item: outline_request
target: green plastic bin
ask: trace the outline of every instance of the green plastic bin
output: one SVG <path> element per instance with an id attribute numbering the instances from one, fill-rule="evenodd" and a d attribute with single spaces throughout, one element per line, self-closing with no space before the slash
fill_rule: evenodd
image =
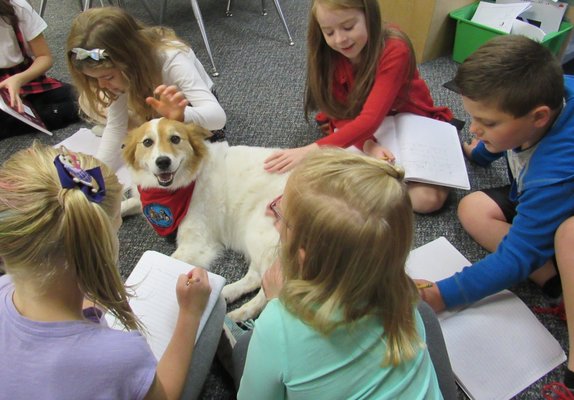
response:
<path id="1" fill-rule="evenodd" d="M 457 62 L 461 63 L 483 44 L 493 37 L 506 35 L 507 33 L 470 21 L 479 5 L 475 3 L 450 12 L 450 17 L 456 20 L 456 30 L 453 51 L 453 60 Z M 572 24 L 566 21 L 561 21 L 559 32 L 548 33 L 541 42 L 544 46 L 549 48 L 554 54 L 558 54 L 564 41 L 567 37 L 569 31 L 573 28 Z"/>

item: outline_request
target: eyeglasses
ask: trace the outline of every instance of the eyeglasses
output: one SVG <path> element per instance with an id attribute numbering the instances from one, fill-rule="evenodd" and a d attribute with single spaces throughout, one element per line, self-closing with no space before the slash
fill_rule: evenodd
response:
<path id="1" fill-rule="evenodd" d="M 271 211 L 273 214 L 276 221 L 280 221 L 283 220 L 283 216 L 279 208 L 283 195 L 280 195 L 274 199 L 268 206 L 268 207 Z"/>

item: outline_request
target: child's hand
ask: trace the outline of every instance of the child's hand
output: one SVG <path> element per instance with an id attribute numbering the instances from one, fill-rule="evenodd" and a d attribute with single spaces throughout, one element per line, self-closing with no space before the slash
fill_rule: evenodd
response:
<path id="1" fill-rule="evenodd" d="M 388 149 L 380 145 L 374 141 L 370 139 L 364 142 L 363 148 L 363 152 L 368 155 L 372 157 L 386 161 L 390 163 L 394 163 L 395 157 L 393 153 Z"/>
<path id="2" fill-rule="evenodd" d="M 189 104 L 183 93 L 176 86 L 172 85 L 173 86 L 159 85 L 154 91 L 154 97 L 147 97 L 145 102 L 152 107 L 162 116 L 166 118 L 183 122 L 184 120 L 184 115 L 185 107 Z"/>
<path id="3" fill-rule="evenodd" d="M 281 150 L 274 153 L 264 161 L 264 169 L 268 172 L 273 173 L 277 172 L 282 173 L 289 171 L 299 164 L 308 152 L 320 148 L 317 144 L 313 143 L 313 144 L 298 148 Z"/>
<path id="4" fill-rule="evenodd" d="M 281 266 L 278 258 L 273 264 L 264 274 L 262 281 L 262 287 L 264 291 L 265 295 L 268 300 L 278 297 L 279 294 L 284 284 L 284 278 Z"/>
<path id="5" fill-rule="evenodd" d="M 473 138 L 470 143 L 464 142 L 462 143 L 463 151 L 464 155 L 470 160 L 473 159 L 471 155 L 473 150 L 475 149 L 479 142 L 479 140 L 475 138 Z"/>
<path id="6" fill-rule="evenodd" d="M 187 274 L 183 274 L 179 276 L 176 286 L 176 292 L 178 303 L 180 308 L 180 312 L 187 313 L 197 316 L 202 314 L 208 301 L 211 290 L 208 277 L 206 270 L 199 268 L 195 268 Z"/>
<path id="7" fill-rule="evenodd" d="M 24 111 L 23 104 L 19 94 L 20 89 L 22 84 L 19 79 L 17 75 L 14 75 L 0 82 L 0 89 L 5 89 L 8 91 L 10 99 L 10 106 L 16 108 L 20 113 Z"/>
<path id="8" fill-rule="evenodd" d="M 442 296 L 436 284 L 432 282 L 426 280 L 420 279 L 413 279 L 417 287 L 422 300 L 429 304 L 434 311 L 437 312 L 443 311 L 446 307 L 442 298 Z"/>
<path id="9" fill-rule="evenodd" d="M 321 124 L 320 123 L 319 128 L 320 130 L 325 137 L 331 133 L 330 127 L 330 123 L 328 122 L 325 123 Z"/>

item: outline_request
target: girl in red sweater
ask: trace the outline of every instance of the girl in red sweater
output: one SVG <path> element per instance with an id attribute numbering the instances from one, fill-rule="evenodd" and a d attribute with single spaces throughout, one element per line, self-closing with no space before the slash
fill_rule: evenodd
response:
<path id="1" fill-rule="evenodd" d="M 393 153 L 377 144 L 373 136 L 386 116 L 406 112 L 444 121 L 452 120 L 452 114 L 447 107 L 435 107 L 428 88 L 417 71 L 415 56 L 409 39 L 397 29 L 382 22 L 378 0 L 312 0 L 308 33 L 308 69 L 306 86 L 305 109 L 306 118 L 311 112 L 319 111 L 315 118 L 326 136 L 307 146 L 277 151 L 265 161 L 265 169 L 269 172 L 285 172 L 293 168 L 308 152 L 321 146 L 356 147 L 373 156 L 394 160 Z M 409 194 L 415 211 L 421 213 L 433 212 L 441 208 L 448 194 L 447 187 L 409 182 Z"/>

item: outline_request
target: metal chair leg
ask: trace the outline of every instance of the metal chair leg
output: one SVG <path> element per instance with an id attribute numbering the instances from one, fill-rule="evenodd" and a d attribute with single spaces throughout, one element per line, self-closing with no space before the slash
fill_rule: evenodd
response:
<path id="1" fill-rule="evenodd" d="M 44 17 L 42 16 L 44 15 L 47 2 L 47 0 L 41 0 L 40 4 L 40 8 L 39 13 L 40 17 Z"/>
<path id="2" fill-rule="evenodd" d="M 167 0 L 162 0 L 160 4 L 159 17 L 158 16 L 159 24 L 161 25 L 163 24 L 163 20 L 164 18 L 165 12 L 167 5 Z"/>
<path id="3" fill-rule="evenodd" d="M 202 17 L 201 12 L 198 5 L 197 0 L 191 0 L 192 8 L 196 19 L 208 54 L 212 67 L 212 71 L 211 75 L 215 77 L 220 75 L 216 68 L 214 61 L 209 43 L 205 29 Z"/>
<path id="4" fill-rule="evenodd" d="M 265 6 L 265 0 L 261 0 L 261 15 L 266 17 L 267 13 Z"/>
<path id="5" fill-rule="evenodd" d="M 228 0 L 227 5 L 226 11 L 226 15 L 227 17 L 231 17 L 232 15 L 231 9 L 232 7 L 233 0 Z"/>
<path id="6" fill-rule="evenodd" d="M 283 24 L 289 40 L 289 45 L 292 46 L 294 45 L 292 38 L 285 19 L 280 6 L 279 1 L 280 0 L 274 0 L 275 7 L 280 18 Z"/>

